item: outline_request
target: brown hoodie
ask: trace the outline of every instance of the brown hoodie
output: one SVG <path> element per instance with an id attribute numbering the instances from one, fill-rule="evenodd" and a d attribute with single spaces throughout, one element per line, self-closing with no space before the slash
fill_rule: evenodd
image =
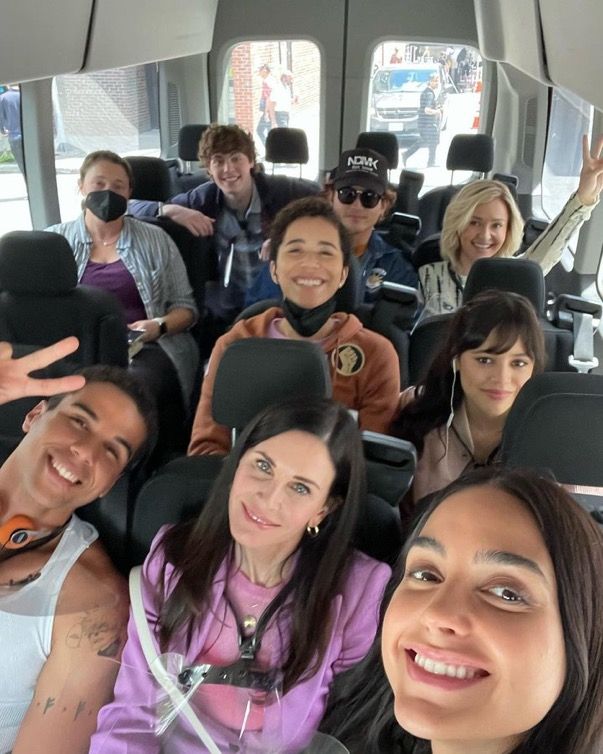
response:
<path id="1" fill-rule="evenodd" d="M 399 369 L 397 355 L 391 343 L 377 333 L 364 329 L 360 321 L 353 314 L 337 313 L 338 325 L 321 346 L 329 358 L 333 388 L 333 397 L 351 409 L 357 410 L 360 428 L 386 433 L 398 409 L 400 389 Z M 231 446 L 229 429 L 213 422 L 211 411 L 213 388 L 217 367 L 224 350 L 232 343 L 240 339 L 251 337 L 266 337 L 272 320 L 283 316 L 282 310 L 274 306 L 261 314 L 236 323 L 231 330 L 217 340 L 211 355 L 194 421 L 188 455 L 227 454 Z M 334 363 L 337 354 L 337 369 Z"/>

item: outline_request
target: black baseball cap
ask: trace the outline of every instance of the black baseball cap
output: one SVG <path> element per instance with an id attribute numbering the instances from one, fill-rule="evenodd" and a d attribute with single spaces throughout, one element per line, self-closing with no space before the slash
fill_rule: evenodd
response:
<path id="1" fill-rule="evenodd" d="M 333 180 L 333 185 L 336 190 L 343 187 L 357 185 L 376 192 L 382 194 L 386 191 L 388 183 L 388 170 L 386 158 L 376 151 L 369 149 L 355 149 L 342 152 Z"/>

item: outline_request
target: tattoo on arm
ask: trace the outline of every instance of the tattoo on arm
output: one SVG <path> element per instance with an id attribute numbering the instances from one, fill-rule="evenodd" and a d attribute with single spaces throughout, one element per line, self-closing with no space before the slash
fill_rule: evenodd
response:
<path id="1" fill-rule="evenodd" d="M 86 643 L 94 650 L 98 656 L 113 658 L 118 655 L 122 643 L 120 623 L 116 620 L 105 620 L 86 614 L 76 623 L 70 629 L 67 634 L 66 643 L 68 647 L 76 649 L 80 648 Z"/>
<path id="2" fill-rule="evenodd" d="M 88 710 L 86 700 L 80 699 L 77 704 L 69 707 L 64 706 L 63 708 L 56 707 L 56 697 L 48 697 L 43 705 L 42 715 L 46 715 L 49 710 L 53 708 L 58 712 L 64 713 L 73 714 L 72 720 L 75 721 L 87 711 L 87 716 L 93 715 L 93 709 Z M 42 707 L 42 703 L 38 700 L 36 707 Z M 11 754 L 9 751 L 7 754 Z"/>
<path id="3" fill-rule="evenodd" d="M 73 720 L 77 720 L 78 716 L 83 712 L 86 706 L 86 705 L 85 701 L 79 701 L 78 705 L 77 706 Z"/>
<path id="4" fill-rule="evenodd" d="M 51 697 L 48 697 L 45 704 L 43 712 L 44 716 L 48 710 L 49 709 L 55 705 L 55 698 Z"/>

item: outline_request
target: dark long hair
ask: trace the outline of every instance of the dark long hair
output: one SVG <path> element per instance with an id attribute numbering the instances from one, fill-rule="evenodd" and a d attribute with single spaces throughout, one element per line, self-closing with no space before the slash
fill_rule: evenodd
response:
<path id="1" fill-rule="evenodd" d="M 328 498 L 328 514 L 321 524 L 319 534 L 315 538 L 304 535 L 297 549 L 298 557 L 291 581 L 293 590 L 287 606 L 291 626 L 287 656 L 283 666 L 285 691 L 290 688 L 303 676 L 310 677 L 320 665 L 330 638 L 332 600 L 345 579 L 351 555 L 351 541 L 366 488 L 365 468 L 359 431 L 348 411 L 340 404 L 330 399 L 293 400 L 267 409 L 250 423 L 225 461 L 207 502 L 196 520 L 170 529 L 162 540 L 166 560 L 159 594 L 164 595 L 174 586 L 160 610 L 158 630 L 161 646 L 166 652 L 173 637 L 183 630 L 189 642 L 196 620 L 209 609 L 215 576 L 221 564 L 232 556 L 233 544 L 229 526 L 228 504 L 231 485 L 241 458 L 246 451 L 267 439 L 292 430 L 303 431 L 320 438 L 328 448 L 336 473 Z M 175 568 L 174 578 L 166 576 L 167 563 Z"/>
<path id="2" fill-rule="evenodd" d="M 532 514 L 550 555 L 555 571 L 560 615 L 563 629 L 566 661 L 566 677 L 560 694 L 543 720 L 531 729 L 510 754 L 599 754 L 603 749 L 603 595 L 600 576 L 603 571 L 603 535 L 592 519 L 563 488 L 532 470 L 510 470 L 498 467 L 488 467 L 472 471 L 455 481 L 431 500 L 425 510 L 418 513 L 415 524 L 387 590 L 382 613 L 403 575 L 408 548 L 436 508 L 451 495 L 471 487 L 485 485 L 502 490 L 522 503 Z M 336 679 L 322 729 L 347 743 L 354 754 L 389 754 L 395 750 L 416 754 L 430 751 L 429 744 L 403 732 L 395 722 L 393 696 L 385 675 L 377 639 L 374 647 L 362 663 Z"/>
<path id="3" fill-rule="evenodd" d="M 493 334 L 496 340 L 488 352 L 500 355 L 509 350 L 519 337 L 534 363 L 533 375 L 543 371 L 545 362 L 544 336 L 532 305 L 525 297 L 513 293 L 491 290 L 478 295 L 458 309 L 451 319 L 444 344 L 434 357 L 425 378 L 417 384 L 415 400 L 403 409 L 392 427 L 392 433 L 413 443 L 420 454 L 423 449 L 425 436 L 432 430 L 444 424 L 449 415 L 453 382 L 452 360 L 466 351 L 478 348 Z M 462 400 L 463 396 L 459 378 L 455 383 L 452 403 L 456 411 Z"/>

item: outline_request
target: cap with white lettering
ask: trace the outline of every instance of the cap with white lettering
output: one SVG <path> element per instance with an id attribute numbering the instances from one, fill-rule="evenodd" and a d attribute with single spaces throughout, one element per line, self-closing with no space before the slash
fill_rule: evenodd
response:
<path id="1" fill-rule="evenodd" d="M 333 182 L 335 189 L 351 186 L 357 186 L 383 194 L 388 186 L 387 160 L 379 153 L 370 149 L 356 149 L 343 152 L 333 178 Z"/>

